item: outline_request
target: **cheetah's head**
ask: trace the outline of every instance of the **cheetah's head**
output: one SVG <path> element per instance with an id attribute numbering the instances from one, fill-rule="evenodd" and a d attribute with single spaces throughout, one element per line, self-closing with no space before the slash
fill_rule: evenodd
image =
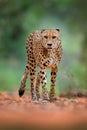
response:
<path id="1" fill-rule="evenodd" d="M 58 29 L 54 29 L 56 30 L 42 30 L 41 32 L 41 36 L 42 40 L 41 38 L 42 42 L 42 46 L 46 48 L 47 49 L 59 48 L 58 47 L 61 41 L 60 40 L 60 30 Z"/>

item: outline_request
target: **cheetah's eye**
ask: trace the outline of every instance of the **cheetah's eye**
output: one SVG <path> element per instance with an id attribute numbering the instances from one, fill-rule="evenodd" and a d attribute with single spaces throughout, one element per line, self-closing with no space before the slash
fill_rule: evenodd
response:
<path id="1" fill-rule="evenodd" d="M 56 37 L 57 36 L 52 36 L 52 39 L 55 39 Z"/>
<path id="2" fill-rule="evenodd" d="M 43 37 L 46 39 L 48 39 L 48 37 L 46 36 Z"/>

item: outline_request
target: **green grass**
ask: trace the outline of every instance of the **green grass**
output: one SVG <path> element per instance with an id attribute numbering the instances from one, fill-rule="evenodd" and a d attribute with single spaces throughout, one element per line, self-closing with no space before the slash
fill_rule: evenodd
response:
<path id="1" fill-rule="evenodd" d="M 0 90 L 5 91 L 14 90 L 12 89 L 16 90 L 14 89 L 19 86 L 20 81 L 23 71 L 22 73 L 23 69 L 21 68 L 24 68 L 20 66 L 22 65 L 18 63 L 18 60 L 17 62 L 14 58 L 14 60 L 6 61 L 1 61 L 0 66 Z"/>

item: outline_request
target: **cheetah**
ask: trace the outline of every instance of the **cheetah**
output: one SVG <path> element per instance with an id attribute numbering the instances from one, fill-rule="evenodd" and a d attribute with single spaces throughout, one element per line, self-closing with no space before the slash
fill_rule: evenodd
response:
<path id="1" fill-rule="evenodd" d="M 30 82 L 31 98 L 33 102 L 38 101 L 39 101 L 40 95 L 40 82 L 42 85 L 42 100 L 49 101 L 54 101 L 55 99 L 55 85 L 56 79 L 58 68 L 58 66 L 61 60 L 62 56 L 62 48 L 60 36 L 60 30 L 58 29 L 50 29 L 46 30 L 39 30 L 32 33 L 28 36 L 26 43 L 27 61 L 26 69 L 25 70 L 24 74 L 22 78 L 21 84 L 19 90 L 19 96 L 21 97 L 24 93 L 26 85 L 26 80 L 28 76 L 29 73 L 30 75 Z M 48 94 L 46 86 L 47 82 L 46 75 L 46 71 L 49 67 L 51 70 L 51 83 L 50 90 L 49 94 Z M 37 75 L 37 77 L 35 76 L 37 67 L 41 68 Z"/>

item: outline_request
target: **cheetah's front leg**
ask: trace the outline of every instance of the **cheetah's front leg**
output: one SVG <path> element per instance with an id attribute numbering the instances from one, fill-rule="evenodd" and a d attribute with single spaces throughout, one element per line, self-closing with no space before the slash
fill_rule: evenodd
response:
<path id="1" fill-rule="evenodd" d="M 46 74 L 46 70 L 41 70 L 40 73 L 41 73 L 41 77 L 42 89 L 42 96 L 43 100 L 49 100 L 49 96 L 48 95 L 46 86 L 47 82 Z"/>
<path id="2" fill-rule="evenodd" d="M 36 83 L 36 90 L 37 100 L 39 100 L 40 96 L 40 88 L 41 76 L 41 72 L 39 72 L 37 76 Z"/>
<path id="3" fill-rule="evenodd" d="M 43 69 L 39 72 L 38 77 L 38 79 L 39 77 L 42 85 L 42 100 L 44 101 L 45 100 L 49 100 L 49 96 L 48 95 L 46 86 L 47 82 L 46 75 L 46 71 L 47 70 Z M 36 92 L 38 96 L 38 91 L 36 91 Z M 37 83 L 35 84 L 37 85 Z M 38 80 L 37 81 L 38 83 Z M 37 87 L 38 86 L 36 86 L 36 87 Z"/>
<path id="4" fill-rule="evenodd" d="M 52 68 L 51 73 L 51 82 L 50 95 L 49 94 L 50 101 L 52 101 L 56 100 L 55 95 L 55 85 L 57 72 L 57 67 L 53 67 L 55 68 Z"/>

